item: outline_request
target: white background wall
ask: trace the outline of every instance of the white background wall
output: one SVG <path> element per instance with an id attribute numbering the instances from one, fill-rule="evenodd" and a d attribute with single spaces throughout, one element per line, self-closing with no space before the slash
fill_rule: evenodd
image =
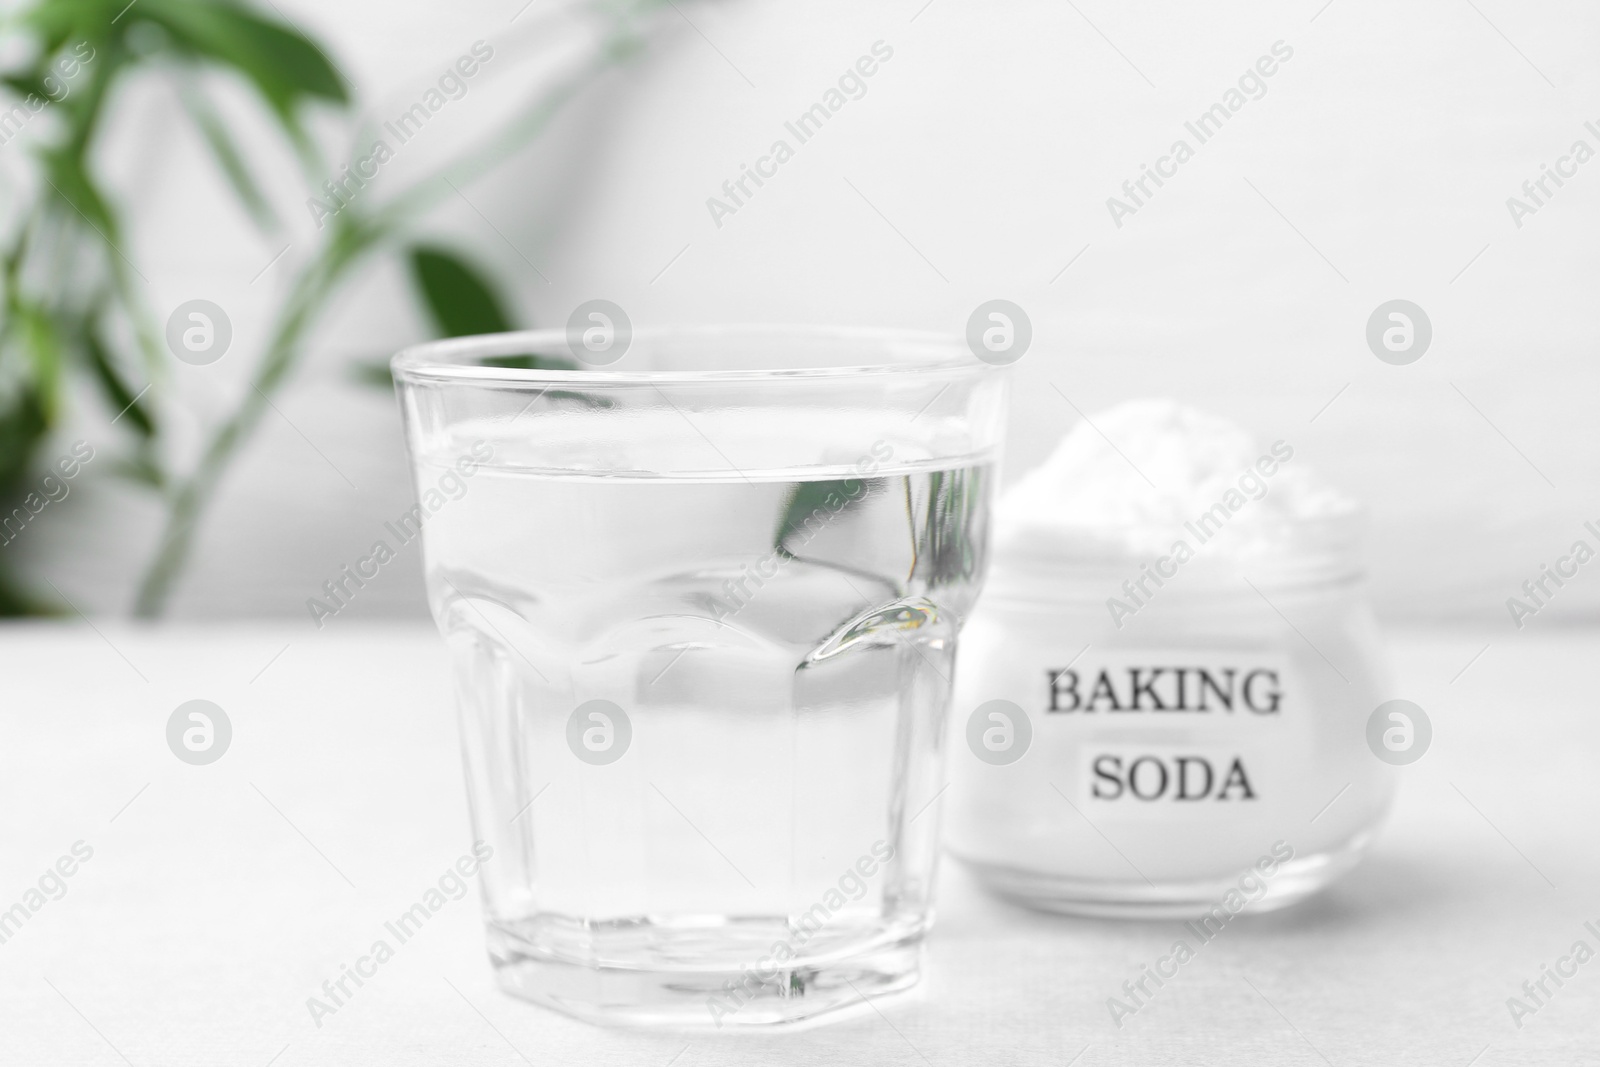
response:
<path id="1" fill-rule="evenodd" d="M 830 321 L 960 330 L 979 301 L 1005 296 L 1032 314 L 1035 348 L 1020 364 L 1008 459 L 1010 477 L 1039 460 L 1074 418 L 1058 391 L 1089 413 L 1133 396 L 1171 395 L 1293 442 L 1302 458 L 1371 507 L 1374 596 L 1387 618 L 1490 622 L 1513 636 L 1504 600 L 1599 518 L 1600 435 L 1595 426 L 1600 161 L 1591 162 L 1519 230 L 1504 203 L 1521 185 L 1600 123 L 1600 10 L 1591 4 L 1445 0 L 1209 4 L 944 0 L 873 3 L 729 0 L 679 5 L 654 52 L 588 95 L 544 142 L 439 211 L 430 227 L 510 278 L 521 324 L 559 324 L 582 299 L 615 299 L 641 324 L 701 321 Z M 384 266 L 351 284 L 316 330 L 312 353 L 221 493 L 173 606 L 180 617 L 303 613 L 305 598 L 411 503 L 392 398 L 348 383 L 343 365 L 424 336 L 397 270 Z M 173 367 L 186 418 L 183 447 L 235 397 L 310 227 L 278 240 L 257 236 L 230 205 L 159 82 L 128 99 L 106 159 L 136 216 L 130 247 L 162 311 L 200 295 L 227 307 L 237 330 L 232 353 L 212 368 Z M 487 123 L 528 64 L 522 0 L 382 5 L 365 1 L 282 8 L 323 39 L 380 115 L 481 37 L 500 49 L 491 72 L 402 163 L 412 168 Z M 21 550 L 81 605 L 121 613 L 156 536 L 156 509 L 99 469 Z M 704 202 L 880 39 L 895 57 L 743 210 L 717 228 Z M 1120 230 L 1104 203 L 1280 39 L 1295 53 L 1253 100 Z M 1435 324 L 1433 349 L 1411 367 L 1381 364 L 1363 341 L 1368 314 L 1396 296 L 1420 303 Z M 421 611 L 420 567 L 413 551 L 363 591 L 351 614 Z M 1573 581 L 1532 625 L 1600 614 L 1600 562 Z M 70 437 L 105 435 L 105 417 L 84 401 Z M 247 136 L 263 159 L 282 152 L 258 121 Z M 221 88 L 231 113 L 248 114 L 235 89 Z M 291 251 L 252 283 L 284 242 Z"/>

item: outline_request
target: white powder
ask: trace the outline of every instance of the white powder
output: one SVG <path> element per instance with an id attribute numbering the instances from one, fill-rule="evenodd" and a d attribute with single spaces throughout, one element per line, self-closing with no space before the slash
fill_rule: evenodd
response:
<path id="1" fill-rule="evenodd" d="M 1356 504 L 1318 479 L 1297 457 L 1281 461 L 1286 446 L 1292 452 L 1292 442 L 1263 442 L 1232 422 L 1162 398 L 1129 401 L 1080 423 L 1060 441 L 1049 458 L 1005 493 L 999 507 L 999 546 L 1058 553 L 1078 545 L 1137 556 L 1170 547 L 1173 532 L 1198 519 L 1232 491 L 1246 500 L 1228 522 L 1237 533 L 1227 539 L 1235 551 L 1258 548 L 1295 524 L 1355 513 Z M 1256 464 L 1264 456 L 1274 458 L 1273 444 L 1279 449 L 1271 476 L 1261 476 Z M 1241 478 L 1251 479 L 1241 491 Z"/>

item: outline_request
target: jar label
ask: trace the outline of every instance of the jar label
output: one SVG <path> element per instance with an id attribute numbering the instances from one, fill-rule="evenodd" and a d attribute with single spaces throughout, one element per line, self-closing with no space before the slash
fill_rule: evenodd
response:
<path id="1" fill-rule="evenodd" d="M 1281 716 L 1287 658 L 1268 652 L 1219 653 L 1215 650 L 1184 652 L 1153 650 L 1108 651 L 1062 669 L 1046 669 L 1047 700 L 1043 710 L 1050 715 L 1077 715 L 1085 719 L 1102 715 L 1129 722 L 1140 716 L 1186 715 L 1226 717 Z"/>
<path id="2" fill-rule="evenodd" d="M 1259 799 L 1256 785 L 1250 778 L 1245 756 L 1224 746 L 1152 744 L 1135 745 L 1091 744 L 1079 746 L 1079 775 L 1088 788 L 1085 799 L 1091 802 L 1127 801 L 1131 804 L 1165 801 L 1180 803 L 1211 801 L 1248 803 Z"/>
<path id="3" fill-rule="evenodd" d="M 1167 818 L 1178 812 L 1219 814 L 1289 795 L 1310 754 L 1311 731 L 1298 706 L 1289 660 L 1282 652 L 1262 649 L 1188 649 L 1134 648 L 1090 652 L 1066 667 L 1044 669 L 1037 727 L 1043 754 L 1060 776 L 1058 788 L 1090 817 L 1131 815 Z"/>

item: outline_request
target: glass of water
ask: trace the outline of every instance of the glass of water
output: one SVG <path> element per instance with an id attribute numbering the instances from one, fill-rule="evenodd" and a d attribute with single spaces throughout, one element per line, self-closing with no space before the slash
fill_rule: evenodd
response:
<path id="1" fill-rule="evenodd" d="M 627 332 L 602 313 L 582 330 L 519 333 L 424 344 L 393 360 L 417 482 L 430 607 L 451 651 L 474 833 L 493 854 L 481 870 L 491 960 L 507 992 L 594 1021 L 716 1028 L 797 1023 L 914 985 L 932 912 L 944 730 L 958 632 L 979 589 L 1006 390 L 1004 371 L 972 357 L 957 337 L 872 331 L 739 327 Z"/>

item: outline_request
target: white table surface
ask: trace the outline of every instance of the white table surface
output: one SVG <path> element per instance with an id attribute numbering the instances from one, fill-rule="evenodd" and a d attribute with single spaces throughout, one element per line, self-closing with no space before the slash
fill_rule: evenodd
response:
<path id="1" fill-rule="evenodd" d="M 1019 1064 L 1600 1064 L 1600 958 L 1589 962 L 1519 1030 L 1505 1002 L 1581 937 L 1600 950 L 1583 920 L 1600 925 L 1600 736 L 1595 679 L 1600 630 L 1392 634 L 1402 694 L 1427 708 L 1436 727 L 1433 749 L 1406 773 L 1401 799 L 1374 852 L 1349 878 L 1295 910 L 1235 922 L 1118 1031 L 1105 1000 L 1171 943 L 1179 924 L 1073 920 L 1037 915 L 985 896 L 954 863 L 943 865 L 940 915 L 919 989 L 833 1025 L 775 1036 L 692 1036 L 599 1030 L 501 995 L 484 958 L 476 893 L 447 906 L 335 1015 L 313 1027 L 305 998 L 369 945 L 470 843 L 443 647 L 426 625 L 374 626 L 335 619 L 319 633 L 303 622 L 143 629 L 57 624 L 0 627 L 0 910 L 10 906 L 80 839 L 94 854 L 0 951 L 0 1064 L 268 1065 L 744 1064 L 748 1063 Z M 202 696 L 225 708 L 236 732 L 227 755 L 206 768 L 181 764 L 165 746 L 165 722 L 177 704 Z"/>

